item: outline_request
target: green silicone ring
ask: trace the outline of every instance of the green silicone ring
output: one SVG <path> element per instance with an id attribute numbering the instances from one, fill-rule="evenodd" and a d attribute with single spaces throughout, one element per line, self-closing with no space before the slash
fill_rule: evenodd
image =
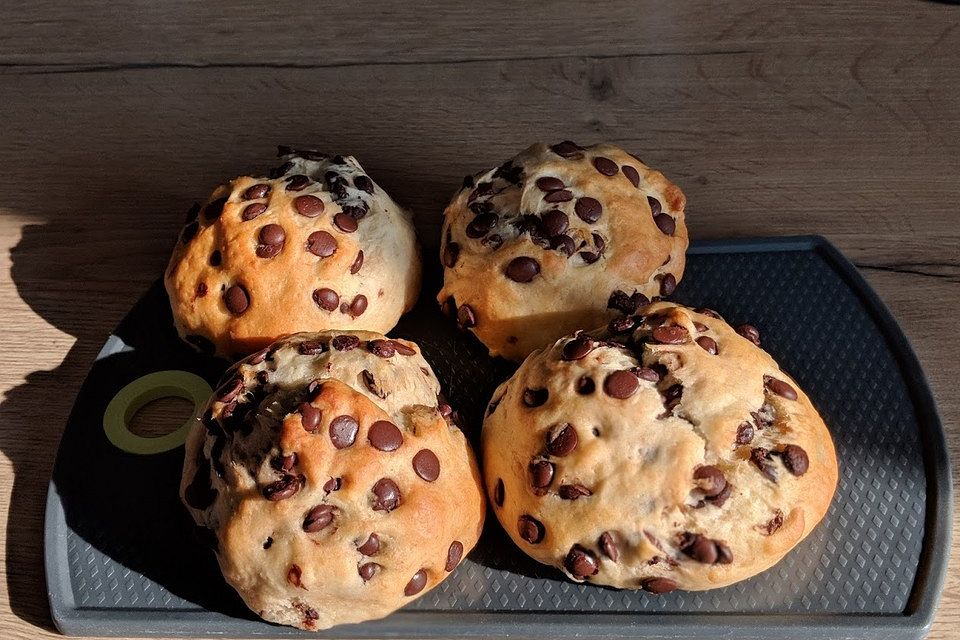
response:
<path id="1" fill-rule="evenodd" d="M 144 455 L 152 455 L 175 449 L 183 444 L 200 409 L 212 393 L 212 389 L 203 378 L 185 371 L 167 370 L 145 375 L 128 384 L 115 395 L 106 408 L 103 418 L 103 425 L 106 436 L 114 446 L 129 453 Z M 191 418 L 173 432 L 157 437 L 145 437 L 134 434 L 129 429 L 129 422 L 144 405 L 155 400 L 169 397 L 178 397 L 193 402 L 194 408 Z"/>

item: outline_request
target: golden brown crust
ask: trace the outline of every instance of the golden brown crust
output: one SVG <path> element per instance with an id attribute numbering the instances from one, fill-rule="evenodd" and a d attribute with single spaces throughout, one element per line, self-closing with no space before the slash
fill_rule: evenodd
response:
<path id="1" fill-rule="evenodd" d="M 281 336 L 300 331 L 359 329 L 387 332 L 415 302 L 420 286 L 420 256 L 410 213 L 400 207 L 366 175 L 355 158 L 287 155 L 283 173 L 275 178 L 242 176 L 215 190 L 204 207 L 192 212 L 171 257 L 165 280 L 178 332 L 190 343 L 228 357 L 245 354 L 265 346 Z"/>
<path id="2" fill-rule="evenodd" d="M 661 174 L 618 147 L 602 144 L 581 148 L 563 143 L 550 147 L 536 143 L 500 167 L 468 180 L 446 208 L 440 257 L 445 265 L 444 286 L 437 298 L 443 305 L 452 305 L 462 327 L 473 331 L 493 354 L 516 360 L 581 326 L 598 326 L 615 313 L 607 306 L 615 290 L 652 299 L 673 291 L 668 274 L 678 283 L 683 275 L 687 242 L 684 193 Z M 519 257 L 528 261 L 514 266 L 513 276 L 530 281 L 516 281 L 511 276 L 511 263 Z M 495 225 L 483 224 L 496 215 Z"/>
<path id="3" fill-rule="evenodd" d="M 668 303 L 654 303 L 610 330 L 566 337 L 526 360 L 515 375 L 496 391 L 482 434 L 485 483 L 492 498 L 502 481 L 504 500 L 493 510 L 519 547 L 538 561 L 561 568 L 572 578 L 624 588 L 704 590 L 740 581 L 773 566 L 814 528 L 826 513 L 837 484 L 837 460 L 829 431 L 806 395 L 766 352 L 744 337 L 750 329 L 736 331 L 718 317 Z M 535 544 L 523 538 L 539 531 L 527 521 L 522 532 L 520 518 L 538 520 L 544 538 Z M 570 435 L 556 437 L 567 424 L 577 433 L 575 446 Z"/>
<path id="4" fill-rule="evenodd" d="M 253 611 L 267 620 L 313 630 L 385 616 L 440 583 L 478 541 L 485 512 L 479 470 L 463 434 L 443 417 L 436 398 L 439 385 L 415 344 L 366 332 L 328 332 L 292 335 L 235 366 L 209 404 L 209 412 L 189 435 L 180 494 L 198 525 L 211 530 L 217 542 L 219 563 L 225 578 Z M 356 344 L 344 342 L 344 335 L 357 338 Z"/>

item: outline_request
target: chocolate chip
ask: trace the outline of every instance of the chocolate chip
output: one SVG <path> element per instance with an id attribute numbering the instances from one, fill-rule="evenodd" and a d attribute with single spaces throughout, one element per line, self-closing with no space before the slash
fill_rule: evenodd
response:
<path id="1" fill-rule="evenodd" d="M 580 545 L 574 545 L 568 553 L 564 561 L 564 566 L 568 572 L 576 578 L 581 580 L 598 573 L 599 567 L 599 562 L 593 553 Z"/>
<path id="2" fill-rule="evenodd" d="M 433 482 L 439 477 L 440 471 L 440 462 L 437 456 L 429 449 L 422 449 L 413 457 L 412 464 L 415 472 L 419 477 L 428 482 Z"/>
<path id="3" fill-rule="evenodd" d="M 562 499 L 569 500 L 577 500 L 578 498 L 592 495 L 592 491 L 581 484 L 567 484 L 559 486 L 558 494 Z"/>
<path id="4" fill-rule="evenodd" d="M 640 177 L 639 172 L 633 167 L 629 165 L 622 165 L 621 170 L 624 175 L 631 183 L 635 187 L 639 187 Z"/>
<path id="5" fill-rule="evenodd" d="M 674 234 L 676 227 L 676 223 L 674 218 L 666 214 L 661 213 L 653 218 L 656 225 L 663 234 L 670 236 Z"/>
<path id="6" fill-rule="evenodd" d="M 617 562 L 619 555 L 619 548 L 616 540 L 610 531 L 604 531 L 599 538 L 599 546 L 604 555 L 614 562 Z"/>
<path id="7" fill-rule="evenodd" d="M 776 481 L 776 473 L 772 463 L 771 463 L 769 451 L 761 447 L 751 449 L 750 460 L 769 480 Z"/>
<path id="8" fill-rule="evenodd" d="M 741 445 L 749 444 L 752 440 L 754 436 L 754 427 L 748 422 L 743 422 L 738 427 L 735 443 Z"/>
<path id="9" fill-rule="evenodd" d="M 302 355 L 317 355 L 326 352 L 326 344 L 321 340 L 306 340 L 298 344 L 298 352 Z"/>
<path id="10" fill-rule="evenodd" d="M 359 175 L 354 178 L 353 182 L 355 187 L 369 194 L 374 194 L 374 183 L 368 176 L 364 175 Z"/>
<path id="11" fill-rule="evenodd" d="M 498 223 L 499 217 L 494 213 L 482 213 L 474 218 L 466 227 L 465 232 L 469 238 L 476 239 L 483 237 Z"/>
<path id="12" fill-rule="evenodd" d="M 573 361 L 582 359 L 592 352 L 596 347 L 595 342 L 588 337 L 579 336 L 565 343 L 562 349 L 562 358 L 567 361 Z"/>
<path id="13" fill-rule="evenodd" d="M 503 242 L 503 238 L 498 234 L 492 234 L 484 238 L 480 241 L 483 245 L 488 246 L 494 251 L 498 249 L 502 246 Z"/>
<path id="14" fill-rule="evenodd" d="M 355 274 L 359 272 L 363 264 L 364 258 L 364 252 L 361 250 L 359 250 L 354 262 L 353 263 L 350 268 L 350 273 Z"/>
<path id="15" fill-rule="evenodd" d="M 459 563 L 462 557 L 464 549 L 462 543 L 458 541 L 454 541 L 450 545 L 445 565 L 445 571 L 450 572 L 454 570 Z"/>
<path id="16" fill-rule="evenodd" d="M 391 511 L 397 508 L 401 502 L 401 494 L 398 486 L 391 478 L 382 478 L 373 485 L 372 491 L 375 497 L 373 505 L 373 509 L 379 511 Z"/>
<path id="17" fill-rule="evenodd" d="M 196 297 L 200 298 L 206 296 L 208 289 L 207 285 L 203 282 L 199 282 L 196 288 Z"/>
<path id="18" fill-rule="evenodd" d="M 181 240 L 183 244 L 189 243 L 197 233 L 199 229 L 199 223 L 195 221 L 186 225 L 183 229 L 181 233 Z"/>
<path id="19" fill-rule="evenodd" d="M 296 564 L 291 564 L 288 571 L 287 580 L 290 584 L 302 589 L 306 589 L 301 582 L 302 574 L 302 568 Z"/>
<path id="20" fill-rule="evenodd" d="M 606 394 L 617 399 L 626 399 L 632 396 L 636 392 L 639 387 L 639 379 L 634 373 L 628 370 L 619 370 L 610 374 L 605 378 L 603 387 Z"/>
<path id="21" fill-rule="evenodd" d="M 649 578 L 642 581 L 641 585 L 644 590 L 654 594 L 662 594 L 674 591 L 679 587 L 674 580 L 667 578 L 659 577 L 657 578 Z"/>
<path id="22" fill-rule="evenodd" d="M 360 342 L 359 338 L 353 335 L 338 335 L 332 339 L 331 346 L 338 351 L 349 351 L 359 346 Z"/>
<path id="23" fill-rule="evenodd" d="M 274 541 L 272 537 L 268 536 L 266 540 L 264 542 L 262 546 L 263 549 L 266 550 L 270 549 L 272 546 Z"/>
<path id="24" fill-rule="evenodd" d="M 372 562 L 362 564 L 358 568 L 358 573 L 364 582 L 368 581 L 373 578 L 380 569 L 382 565 Z"/>
<path id="25" fill-rule="evenodd" d="M 796 476 L 802 476 L 809 469 L 809 459 L 807 454 L 804 449 L 796 445 L 788 444 L 779 452 L 782 461 L 787 470 L 792 474 Z"/>
<path id="26" fill-rule="evenodd" d="M 301 420 L 304 430 L 310 432 L 314 432 L 318 430 L 321 417 L 321 410 L 308 403 L 301 403 L 298 407 L 297 412 L 301 414 Z"/>
<path id="27" fill-rule="evenodd" d="M 562 157 L 570 159 L 579 156 L 583 148 L 571 141 L 567 140 L 568 141 L 563 141 L 550 147 L 551 151 Z"/>
<path id="28" fill-rule="evenodd" d="M 377 382 L 373 374 L 368 370 L 363 370 L 361 374 L 364 381 L 365 385 L 370 392 L 383 400 L 387 395 Z"/>
<path id="29" fill-rule="evenodd" d="M 401 432 L 393 423 L 383 420 L 378 420 L 371 425 L 368 432 L 368 440 L 373 447 L 381 451 L 390 452 L 397 450 L 403 443 L 403 437 Z"/>
<path id="30" fill-rule="evenodd" d="M 742 324 L 735 329 L 738 334 L 754 343 L 755 345 L 760 346 L 761 343 L 759 330 L 755 327 L 749 324 Z"/>
<path id="31" fill-rule="evenodd" d="M 561 179 L 550 176 L 546 176 L 536 179 L 536 185 L 541 191 L 548 192 L 558 191 L 564 189 L 565 185 Z"/>
<path id="32" fill-rule="evenodd" d="M 548 452 L 552 455 L 559 457 L 565 456 L 572 452 L 578 445 L 578 435 L 576 429 L 568 423 L 564 423 L 556 426 L 548 435 L 546 445 Z"/>
<path id="33" fill-rule="evenodd" d="M 631 370 L 639 379 L 655 383 L 659 382 L 662 376 L 654 369 L 647 367 L 638 367 Z"/>
<path id="34" fill-rule="evenodd" d="M 277 224 L 268 224 L 260 229 L 258 238 L 259 238 L 260 243 L 267 245 L 282 245 L 285 240 L 285 233 L 283 228 Z"/>
<path id="35" fill-rule="evenodd" d="M 326 481 L 323 486 L 323 490 L 328 494 L 332 492 L 339 491 L 342 485 L 342 479 L 339 477 L 334 477 Z"/>
<path id="36" fill-rule="evenodd" d="M 329 436 L 334 446 L 338 449 L 344 449 L 354 444 L 359 427 L 357 420 L 348 415 L 341 415 L 334 418 L 329 425 Z"/>
<path id="37" fill-rule="evenodd" d="M 663 401 L 668 415 L 679 403 L 682 397 L 683 389 L 682 384 L 677 383 L 667 388 L 663 393 Z"/>
<path id="38" fill-rule="evenodd" d="M 569 228 L 569 218 L 564 212 L 554 209 L 543 214 L 541 224 L 546 235 L 552 237 L 563 233 Z"/>
<path id="39" fill-rule="evenodd" d="M 299 214 L 309 218 L 313 218 L 322 214 L 325 208 L 324 202 L 318 197 L 311 195 L 302 195 L 294 199 L 293 204 L 295 209 Z"/>
<path id="40" fill-rule="evenodd" d="M 216 220 L 222 215 L 224 207 L 227 202 L 227 197 L 222 197 L 209 203 L 204 209 L 204 217 L 209 221 Z"/>
<path id="41" fill-rule="evenodd" d="M 217 392 L 217 400 L 224 403 L 234 400 L 244 389 L 244 381 L 241 375 L 237 375 L 221 387 Z"/>
<path id="42" fill-rule="evenodd" d="M 306 247 L 309 252 L 320 257 L 328 257 L 333 255 L 337 249 L 337 243 L 334 237 L 330 233 L 321 230 L 311 233 L 308 237 Z"/>
<path id="43" fill-rule="evenodd" d="M 553 463 L 545 460 L 540 460 L 531 463 L 529 467 L 531 478 L 531 483 L 534 488 L 540 489 L 544 489 L 550 486 L 555 472 L 555 467 Z"/>
<path id="44" fill-rule="evenodd" d="M 497 507 L 503 507 L 505 496 L 505 489 L 504 485 L 503 480 L 498 478 L 494 491 L 494 501 Z"/>
<path id="45" fill-rule="evenodd" d="M 557 250 L 569 258 L 575 252 L 576 248 L 573 239 L 567 235 L 559 235 L 553 237 L 550 242 L 550 247 Z"/>
<path id="46" fill-rule="evenodd" d="M 406 356 L 412 356 L 417 354 L 416 350 L 400 341 L 395 340 L 391 341 L 396 353 Z"/>
<path id="47" fill-rule="evenodd" d="M 357 548 L 358 552 L 367 557 L 376 555 L 380 549 L 380 541 L 378 535 L 375 533 L 371 533 L 365 542 Z"/>
<path id="48" fill-rule="evenodd" d="M 529 283 L 540 271 L 540 265 L 535 259 L 524 256 L 519 256 L 510 261 L 505 270 L 506 276 L 511 280 L 520 283 Z"/>
<path id="49" fill-rule="evenodd" d="M 712 355 L 717 355 L 718 351 L 718 346 L 715 340 L 707 336 L 701 336 L 696 339 L 697 344 L 705 350 Z"/>
<path id="50" fill-rule="evenodd" d="M 425 588 L 427 581 L 427 575 L 425 569 L 419 569 L 413 576 L 404 588 L 404 595 L 409 597 L 417 594 Z"/>
<path id="51" fill-rule="evenodd" d="M 334 518 L 334 507 L 327 504 L 322 504 L 314 507 L 308 512 L 303 522 L 302 527 L 305 532 L 310 533 L 321 531 L 332 523 Z"/>
<path id="52" fill-rule="evenodd" d="M 448 242 L 445 246 L 442 253 L 442 261 L 445 267 L 452 268 L 455 266 L 459 256 L 460 250 L 460 245 L 455 242 Z"/>
<path id="53" fill-rule="evenodd" d="M 331 289 L 327 288 L 321 288 L 313 291 L 312 297 L 314 301 L 320 308 L 329 312 L 335 311 L 339 305 L 339 297 L 337 293 Z"/>
<path id="54" fill-rule="evenodd" d="M 489 182 L 483 182 L 478 184 L 474 190 L 468 197 L 468 202 L 472 202 L 478 198 L 489 196 L 493 193 L 493 184 Z"/>
<path id="55" fill-rule="evenodd" d="M 526 388 L 522 397 L 523 404 L 528 407 L 533 408 L 541 406 L 546 403 L 549 396 L 549 393 L 547 389 L 540 389 Z"/>
<path id="56" fill-rule="evenodd" d="M 715 564 L 718 558 L 718 553 L 717 544 L 705 536 L 698 534 L 686 532 L 682 535 L 680 546 L 682 552 L 697 561 L 706 564 Z"/>
<path id="57" fill-rule="evenodd" d="M 201 209 L 200 204 L 195 202 L 189 209 L 186 215 L 184 220 L 184 224 L 187 224 L 196 220 Z"/>
<path id="58" fill-rule="evenodd" d="M 677 325 L 666 325 L 655 328 L 652 332 L 652 336 L 655 341 L 659 343 L 672 345 L 681 344 L 687 341 L 689 337 L 689 333 L 684 327 Z"/>
<path id="59" fill-rule="evenodd" d="M 771 535 L 780 529 L 783 523 L 784 517 L 783 510 L 777 509 L 773 518 L 772 518 L 760 528 L 764 531 L 765 535 Z"/>
<path id="60" fill-rule="evenodd" d="M 605 157 L 600 156 L 593 159 L 593 165 L 597 171 L 606 176 L 611 176 L 616 175 L 619 170 L 618 165 L 613 161 Z"/>
<path id="61" fill-rule="evenodd" d="M 474 187 L 475 181 L 473 175 L 468 175 L 463 178 L 462 185 L 462 189 L 470 189 Z"/>
<path id="62" fill-rule="evenodd" d="M 771 376 L 764 376 L 764 385 L 767 389 L 776 394 L 789 400 L 797 400 L 798 396 L 796 391 L 791 385 L 786 382 Z"/>
<path id="63" fill-rule="evenodd" d="M 543 198 L 545 202 L 555 203 L 567 202 L 573 199 L 573 195 L 571 191 L 564 189 L 557 191 L 553 191 L 546 194 Z"/>
<path id="64" fill-rule="evenodd" d="M 342 212 L 335 215 L 333 221 L 335 226 L 342 231 L 346 233 L 351 233 L 356 231 L 358 227 L 356 219 L 345 213 Z"/>
<path id="65" fill-rule="evenodd" d="M 705 315 L 712 318 L 718 319 L 722 319 L 720 315 L 715 311 L 711 309 L 707 308 L 698 308 L 693 311 L 702 315 Z"/>
<path id="66" fill-rule="evenodd" d="M 457 318 L 459 327 L 463 330 L 476 326 L 476 317 L 472 307 L 465 304 L 460 306 L 457 312 Z"/>
<path id="67" fill-rule="evenodd" d="M 714 541 L 717 551 L 717 558 L 716 562 L 719 564 L 731 564 L 733 561 L 733 557 L 732 552 L 725 543 L 718 541 Z"/>
<path id="68" fill-rule="evenodd" d="M 658 276 L 660 279 L 660 293 L 664 296 L 669 296 L 675 291 L 677 284 L 675 276 L 671 273 L 668 273 L 662 276 Z"/>
<path id="69" fill-rule="evenodd" d="M 697 487 L 708 497 L 714 497 L 720 494 L 728 484 L 723 473 L 716 466 L 710 465 L 703 465 L 694 470 L 693 477 L 696 481 Z"/>
<path id="70" fill-rule="evenodd" d="M 575 214 L 586 222 L 591 224 L 596 222 L 602 216 L 602 204 L 597 200 L 590 197 L 580 197 L 577 201 L 574 207 Z"/>
<path id="71" fill-rule="evenodd" d="M 354 318 L 358 317 L 366 311 L 368 305 L 367 298 L 361 294 L 357 294 L 352 301 L 347 309 L 347 313 Z M 341 312 L 343 312 L 343 305 L 341 305 Z"/>
<path id="72" fill-rule="evenodd" d="M 276 481 L 264 487 L 262 491 L 265 498 L 272 501 L 279 501 L 293 496 L 300 490 L 302 483 L 299 477 L 291 474 L 286 474 Z"/>
<path id="73" fill-rule="evenodd" d="M 531 544 L 536 544 L 542 541 L 545 534 L 545 530 L 541 522 L 528 515 L 522 515 L 518 520 L 518 532 L 521 538 Z"/>
<path id="74" fill-rule="evenodd" d="M 390 340 L 377 339 L 368 341 L 368 350 L 375 355 L 382 358 L 390 358 L 394 356 L 396 351 L 394 345 Z"/>
<path id="75" fill-rule="evenodd" d="M 286 178 L 287 184 L 285 188 L 288 191 L 297 192 L 303 190 L 310 182 L 309 178 L 305 175 L 300 174 L 296 174 Z"/>
<path id="76" fill-rule="evenodd" d="M 632 295 L 627 295 L 626 292 L 619 290 L 614 290 L 608 300 L 607 308 L 618 310 L 625 314 L 632 314 L 636 312 L 639 307 L 649 303 L 649 299 L 641 293 L 636 291 Z"/>
<path id="77" fill-rule="evenodd" d="M 222 261 L 222 254 L 220 250 L 216 250 L 211 253 L 209 260 L 209 265 L 216 267 L 221 265 Z"/>
<path id="78" fill-rule="evenodd" d="M 224 295 L 224 301 L 227 308 L 230 312 L 236 315 L 243 314 L 248 308 L 250 304 L 250 297 L 246 289 L 241 285 L 233 285 L 227 289 Z"/>
<path id="79" fill-rule="evenodd" d="M 277 167 L 271 169 L 270 173 L 270 177 L 275 179 L 280 177 L 284 175 L 293 168 L 293 163 L 288 161 Z M 278 154 L 281 155 L 287 155 L 285 154 Z"/>
<path id="80" fill-rule="evenodd" d="M 652 216 L 655 217 L 662 213 L 662 207 L 660 201 L 652 196 L 648 196 L 647 198 L 651 211 Z"/>
<path id="81" fill-rule="evenodd" d="M 267 210 L 268 206 L 264 203 L 253 203 L 246 206 L 241 213 L 241 219 L 244 221 L 248 221 L 257 217 Z"/>
<path id="82" fill-rule="evenodd" d="M 244 200 L 252 200 L 265 198 L 271 193 L 271 185 L 264 183 L 258 183 L 246 189 L 242 196 Z"/>

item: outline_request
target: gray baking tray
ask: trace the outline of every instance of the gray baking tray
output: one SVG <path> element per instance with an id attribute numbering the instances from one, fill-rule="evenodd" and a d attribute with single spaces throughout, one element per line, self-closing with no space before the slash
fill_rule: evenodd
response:
<path id="1" fill-rule="evenodd" d="M 776 567 L 748 581 L 709 592 L 676 592 L 663 596 L 570 583 L 556 571 L 529 560 L 514 547 L 491 515 L 478 548 L 444 583 L 404 609 L 380 621 L 344 626 L 319 634 L 325 637 L 677 638 L 682 637 L 787 638 L 919 638 L 928 630 L 942 587 L 949 547 L 951 488 L 945 441 L 932 397 L 914 353 L 890 314 L 851 264 L 821 237 L 701 242 L 690 248 L 687 274 L 673 297 L 682 302 L 715 309 L 733 324 L 749 322 L 760 328 L 764 347 L 802 384 L 832 429 L 840 460 L 840 487 L 823 523 Z M 192 353 L 176 339 L 162 283 L 156 283 L 134 307 L 104 346 L 81 390 L 63 436 L 50 487 L 46 512 L 45 559 L 52 618 L 67 635 L 282 637 L 310 634 L 258 621 L 220 577 L 213 554 L 193 537 L 191 523 L 176 497 L 183 447 L 157 455 L 132 455 L 112 446 L 103 433 L 102 418 L 107 403 L 127 383 L 152 371 L 176 369 L 198 373 L 213 385 L 226 365 Z M 420 305 L 403 319 L 394 334 L 418 341 L 476 442 L 482 412 L 494 386 L 512 372 L 511 364 L 490 358 L 472 336 L 457 333 L 432 300 L 439 275 L 433 271 Z"/>

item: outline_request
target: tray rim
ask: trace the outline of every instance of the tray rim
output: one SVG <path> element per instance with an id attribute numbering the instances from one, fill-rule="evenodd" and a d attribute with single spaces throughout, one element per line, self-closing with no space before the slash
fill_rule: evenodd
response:
<path id="1" fill-rule="evenodd" d="M 429 612 L 430 627 L 423 627 L 425 612 L 399 611 L 382 620 L 341 626 L 314 637 L 585 637 L 619 637 L 672 638 L 709 633 L 741 638 L 786 638 L 804 635 L 842 634 L 845 638 L 854 633 L 880 637 L 894 633 L 903 638 L 924 638 L 933 622 L 946 576 L 952 530 L 952 483 L 946 440 L 935 399 L 912 345 L 886 305 L 867 282 L 856 266 L 822 235 L 799 235 L 791 236 L 696 240 L 690 244 L 689 255 L 810 251 L 820 254 L 857 297 L 880 330 L 899 366 L 917 418 L 926 482 L 924 536 L 914 583 L 903 612 L 866 614 L 674 613 L 643 612 L 629 613 L 584 612 L 574 615 L 534 611 L 497 613 L 475 611 Z M 44 525 L 44 567 L 52 622 L 62 634 L 70 636 L 127 636 L 117 625 L 141 623 L 145 616 L 154 616 L 149 631 L 142 636 L 225 637 L 303 636 L 312 634 L 265 623 L 262 632 L 250 632 L 248 620 L 233 618 L 216 612 L 180 610 L 169 616 L 164 609 L 90 609 L 75 606 L 64 544 L 57 544 L 64 535 L 65 517 L 63 507 L 51 477 L 47 495 Z M 194 615 L 215 616 L 215 623 L 188 633 L 182 628 L 183 618 Z M 123 343 L 111 334 L 94 361 L 99 360 L 122 348 Z M 470 618 L 475 631 L 462 631 L 464 618 Z M 540 618 L 531 624 L 530 615 Z M 772 617 L 777 627 L 769 626 Z M 73 420 L 73 408 L 67 422 Z"/>

